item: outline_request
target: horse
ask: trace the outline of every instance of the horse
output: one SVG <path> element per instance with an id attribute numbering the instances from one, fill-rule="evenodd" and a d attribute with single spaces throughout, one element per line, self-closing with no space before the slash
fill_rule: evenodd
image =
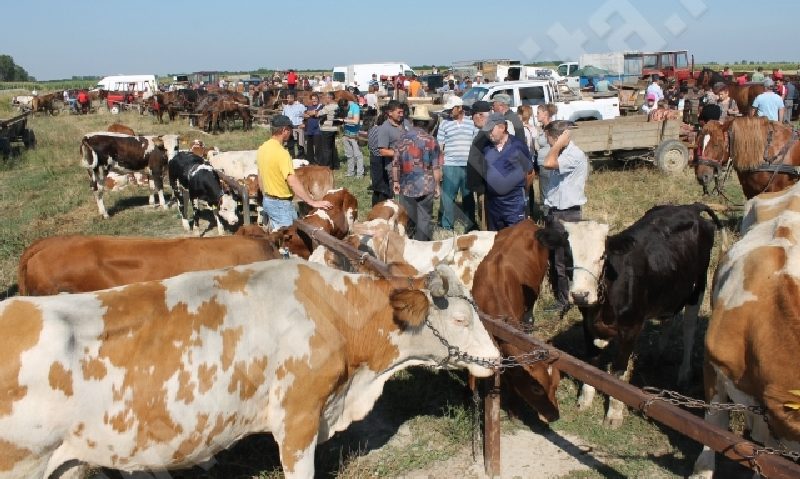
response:
<path id="1" fill-rule="evenodd" d="M 221 91 L 214 93 L 210 93 L 201 99 L 196 106 L 195 112 L 200 115 L 198 118 L 201 129 L 214 133 L 218 129 L 222 130 L 221 121 L 227 121 L 237 112 L 243 121 L 243 129 L 246 130 L 250 129 L 252 125 L 252 118 L 249 112 L 249 99 L 240 93 Z"/>
<path id="2" fill-rule="evenodd" d="M 741 85 L 735 82 L 729 81 L 719 72 L 710 69 L 706 67 L 701 70 L 696 79 L 696 86 L 706 90 L 710 90 L 719 83 L 725 84 L 728 88 L 730 96 L 736 103 L 741 113 L 746 116 L 749 112 L 755 98 L 766 90 L 764 84 L 758 82 Z"/>
<path id="3" fill-rule="evenodd" d="M 700 136 L 702 145 L 695 166 L 696 178 L 703 188 L 704 195 L 709 193 L 708 188 L 712 178 L 715 182 L 715 189 L 721 193 L 727 176 L 725 172 L 730 164 L 736 172 L 746 198 L 750 199 L 761 193 L 780 191 L 796 183 L 800 177 L 800 145 L 798 141 L 798 133 L 789 126 L 760 117 L 735 117 L 727 120 L 723 123 L 716 121 L 706 123 Z"/>

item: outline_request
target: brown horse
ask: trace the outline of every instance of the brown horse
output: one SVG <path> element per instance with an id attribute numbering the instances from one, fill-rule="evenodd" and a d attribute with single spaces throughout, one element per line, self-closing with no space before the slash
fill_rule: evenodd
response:
<path id="1" fill-rule="evenodd" d="M 760 117 L 737 117 L 722 123 L 713 120 L 705 124 L 700 138 L 701 146 L 695 168 L 696 178 L 703 187 L 704 194 L 708 194 L 708 187 L 712 179 L 716 182 L 716 190 L 721 191 L 724 181 L 724 172 L 729 162 L 736 172 L 746 198 L 750 199 L 764 192 L 780 191 L 796 183 L 800 177 L 800 144 L 797 133 L 789 126 Z"/>
<path id="2" fill-rule="evenodd" d="M 221 120 L 227 122 L 237 113 L 242 119 L 244 131 L 250 129 L 252 125 L 252 117 L 249 111 L 249 99 L 240 93 L 219 90 L 215 93 L 211 93 L 204 97 L 197 105 L 195 112 L 199 114 L 198 120 L 201 129 L 214 133 L 217 129 L 222 130 Z"/>
<path id="3" fill-rule="evenodd" d="M 710 90 L 718 83 L 723 83 L 728 86 L 730 96 L 736 103 L 740 112 L 744 115 L 748 115 L 754 101 L 757 96 L 765 91 L 764 84 L 758 82 L 741 85 L 735 82 L 729 81 L 719 72 L 706 68 L 699 72 L 696 81 L 696 85 L 705 90 Z"/>

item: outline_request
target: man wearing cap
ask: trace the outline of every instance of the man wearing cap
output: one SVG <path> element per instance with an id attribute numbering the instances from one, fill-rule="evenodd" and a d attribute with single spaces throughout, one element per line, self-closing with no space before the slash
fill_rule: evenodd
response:
<path id="1" fill-rule="evenodd" d="M 490 143 L 483 148 L 486 164 L 486 209 L 487 229 L 491 231 L 499 231 L 506 227 L 514 225 L 524 219 L 527 205 L 526 178 L 534 167 L 529 148 L 523 140 L 509 134 L 505 117 L 499 113 L 492 113 L 481 130 L 489 136 Z"/>
<path id="2" fill-rule="evenodd" d="M 770 120 L 783 122 L 784 112 L 784 103 L 782 98 L 774 92 L 774 85 L 773 88 L 767 90 L 757 96 L 754 100 L 750 112 L 750 116 L 754 116 L 756 115 L 766 117 Z"/>
<path id="3" fill-rule="evenodd" d="M 271 127 L 271 138 L 262 144 L 257 151 L 257 164 L 263 197 L 263 210 L 269 221 L 270 228 L 274 230 L 290 226 L 297 217 L 292 201 L 294 193 L 303 201 L 313 208 L 329 209 L 332 205 L 329 201 L 314 201 L 294 174 L 292 159 L 287 150 L 283 147 L 283 143 L 292 135 L 293 124 L 289 118 L 283 115 L 276 115 L 272 118 Z"/>
<path id="4" fill-rule="evenodd" d="M 657 108 L 657 96 L 653 93 L 647 93 L 645 102 L 641 108 L 641 112 L 646 115 L 649 115 L 649 113 Z"/>
<path id="5" fill-rule="evenodd" d="M 510 108 L 511 98 L 508 94 L 501 93 L 494 96 L 493 99 L 493 111 L 503 116 L 506 120 L 510 122 L 513 135 L 524 143 L 526 142 L 525 133 L 520 116 Z"/>
<path id="6" fill-rule="evenodd" d="M 399 196 L 399 201 L 408 214 L 409 221 L 408 236 L 414 240 L 427 241 L 432 240 L 432 224 L 433 200 L 440 194 L 441 168 L 441 158 L 437 142 L 427 131 L 431 118 L 424 106 L 418 106 L 411 118 L 413 126 L 394 147 L 395 153 L 392 164 L 393 193 Z"/>
<path id="7" fill-rule="evenodd" d="M 588 175 L 588 158 L 570 139 L 569 129 L 573 126 L 572 122 L 560 120 L 552 122 L 545 127 L 545 133 L 551 149 L 541 163 L 541 167 L 550 171 L 549 181 L 545 193 L 545 204 L 548 208 L 548 214 L 545 219 L 546 225 L 564 231 L 563 222 L 571 222 L 580 221 L 582 207 L 587 201 L 585 194 L 585 185 Z M 567 275 L 566 248 L 558 248 L 550 252 L 550 281 L 557 303 L 555 308 L 563 315 L 569 307 L 569 276 Z"/>
<path id="8" fill-rule="evenodd" d="M 442 191 L 441 202 L 442 216 L 441 225 L 444 229 L 452 231 L 455 223 L 455 198 L 461 191 L 463 218 L 465 231 L 469 231 L 475 227 L 475 207 L 474 198 L 466 183 L 466 169 L 471 144 L 477 130 L 472 120 L 465 118 L 463 107 L 463 101 L 460 97 L 453 95 L 448 98 L 444 111 L 450 110 L 450 119 L 443 121 L 438 129 L 437 138 L 441 151 L 443 167 L 442 176 Z"/>
<path id="9" fill-rule="evenodd" d="M 490 142 L 488 135 L 482 129 L 485 125 L 491 111 L 491 105 L 486 101 L 476 101 L 471 108 L 472 114 L 471 118 L 476 128 L 478 129 L 470 147 L 466 171 L 466 188 L 477 195 L 476 200 L 476 209 L 481 218 L 481 227 L 486 228 L 486 215 L 484 201 L 486 169 L 486 162 L 483 150 Z"/>
<path id="10" fill-rule="evenodd" d="M 406 131 L 404 124 L 404 108 L 397 100 L 391 100 L 387 103 L 384 113 L 387 119 L 374 131 L 374 141 L 370 141 L 370 172 L 372 187 L 372 205 L 393 197 L 393 188 L 390 181 L 389 169 L 394 158 L 396 145 L 403 137 Z"/>

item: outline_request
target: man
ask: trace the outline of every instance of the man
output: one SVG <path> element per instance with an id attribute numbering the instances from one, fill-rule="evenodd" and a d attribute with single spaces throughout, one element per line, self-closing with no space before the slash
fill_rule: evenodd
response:
<path id="1" fill-rule="evenodd" d="M 539 125 L 538 135 L 535 141 L 536 156 L 539 179 L 539 189 L 538 204 L 544 209 L 544 194 L 548 185 L 551 170 L 541 168 L 540 164 L 547 156 L 550 150 L 550 145 L 544 130 L 554 119 L 558 111 L 557 105 L 553 103 L 541 104 L 537 106 L 537 121 Z M 546 216 L 546 211 L 541 212 Z"/>
<path id="2" fill-rule="evenodd" d="M 493 99 L 493 111 L 503 116 L 506 120 L 510 122 L 513 131 L 509 132 L 524 143 L 526 142 L 524 127 L 518 114 L 510 109 L 511 99 L 509 95 L 501 93 L 494 96 Z"/>
<path id="3" fill-rule="evenodd" d="M 455 200 L 460 190 L 462 202 L 462 217 L 466 232 L 475 228 L 475 208 L 474 199 L 466 184 L 466 176 L 467 162 L 471 144 L 477 130 L 472 120 L 465 118 L 463 107 L 463 100 L 457 96 L 450 96 L 444 108 L 445 111 L 450 110 L 450 119 L 442 122 L 438 130 L 437 139 L 441 149 L 443 168 L 442 194 L 441 199 L 442 219 L 441 225 L 445 230 L 452 231 L 455 224 Z"/>
<path id="4" fill-rule="evenodd" d="M 287 74 L 287 86 L 290 93 L 296 93 L 296 88 L 298 80 L 297 75 L 294 70 L 290 69 Z"/>
<path id="5" fill-rule="evenodd" d="M 441 168 L 439 147 L 435 140 L 427 131 L 431 118 L 425 108 L 418 108 L 411 117 L 413 126 L 396 144 L 392 167 L 393 193 L 399 196 L 399 201 L 408 214 L 409 221 L 408 236 L 413 239 L 421 241 L 430 241 L 432 237 L 432 216 L 434 199 L 440 195 Z"/>
<path id="6" fill-rule="evenodd" d="M 534 166 L 527 144 L 507 131 L 507 121 L 502 114 L 492 113 L 481 130 L 488 134 L 491 143 L 484 147 L 484 154 L 486 162 L 486 206 L 487 230 L 498 231 L 518 223 L 525 218 L 527 203 L 526 179 Z"/>
<path id="7" fill-rule="evenodd" d="M 291 156 L 283 146 L 283 142 L 287 141 L 292 134 L 293 125 L 290 119 L 283 115 L 275 115 L 271 122 L 271 138 L 262 144 L 257 151 L 257 166 L 263 194 L 263 210 L 272 230 L 290 226 L 297 217 L 292 200 L 294 194 L 311 207 L 316 208 L 328 209 L 332 207 L 330 202 L 313 200 L 295 175 Z"/>
<path id="8" fill-rule="evenodd" d="M 293 158 L 298 158 L 304 156 L 305 138 L 303 126 L 304 115 L 306 111 L 305 105 L 297 101 L 294 93 L 288 93 L 286 103 L 283 107 L 282 114 L 290 119 L 293 125 L 293 132 L 287 143 L 287 147 L 289 152 Z"/>
<path id="9" fill-rule="evenodd" d="M 372 88 L 374 88 L 374 91 L 377 92 L 379 87 L 379 83 L 377 75 L 373 73 L 370 80 L 368 84 L 368 88 L 371 92 Z"/>
<path id="10" fill-rule="evenodd" d="M 796 93 L 796 87 L 793 81 L 785 81 L 786 90 L 786 94 L 784 98 L 784 117 L 783 121 L 786 123 L 791 123 L 793 114 L 794 106 L 794 100 Z"/>
<path id="11" fill-rule="evenodd" d="M 408 90 L 409 92 L 409 96 L 414 97 L 418 97 L 421 91 L 422 86 L 416 74 L 412 75 L 412 79 L 409 84 Z"/>
<path id="12" fill-rule="evenodd" d="M 595 84 L 594 89 L 595 92 L 608 92 L 610 88 L 610 84 L 608 80 L 602 74 L 598 76 L 598 80 Z"/>
<path id="13" fill-rule="evenodd" d="M 389 170 L 395 155 L 397 143 L 401 140 L 406 131 L 404 127 L 404 112 L 402 104 L 395 100 L 390 100 L 385 107 L 386 120 L 374 130 L 374 141 L 370 141 L 370 150 L 371 154 L 370 169 L 372 188 L 372 205 L 393 197 L 393 188 L 390 183 Z"/>
<path id="14" fill-rule="evenodd" d="M 338 106 L 334 100 L 334 94 L 331 92 L 322 94 L 322 107 L 317 114 L 320 121 L 321 142 L 320 153 L 317 159 L 317 163 L 321 166 L 326 166 L 334 169 L 334 165 L 339 163 L 335 158 L 337 154 L 335 146 L 335 140 L 338 129 L 335 122 L 335 116 L 338 109 Z"/>
<path id="15" fill-rule="evenodd" d="M 654 93 L 646 93 L 646 99 L 645 103 L 641 106 L 641 112 L 646 115 L 649 115 L 649 113 L 657 108 L 657 95 Z"/>
<path id="16" fill-rule="evenodd" d="M 760 82 L 758 83 L 764 82 L 765 78 L 765 76 L 763 72 L 763 67 L 759 66 L 756 71 L 752 74 L 751 79 L 752 82 Z"/>
<path id="17" fill-rule="evenodd" d="M 488 135 L 482 128 L 484 127 L 492 109 L 492 105 L 485 101 L 476 101 L 471 107 L 473 123 L 478 130 L 470 147 L 466 171 L 466 188 L 473 192 L 477 195 L 476 202 L 476 212 L 480 214 L 481 222 L 481 229 L 486 229 L 486 216 L 484 204 L 486 170 L 486 162 L 483 150 L 490 142 Z"/>
<path id="18" fill-rule="evenodd" d="M 356 101 L 351 100 L 339 99 L 339 109 L 348 111 L 344 122 L 344 134 L 343 139 L 344 149 L 347 159 L 347 165 L 346 176 L 350 177 L 355 176 L 359 178 L 363 177 L 364 173 L 364 165 L 363 156 L 358 141 L 358 133 L 360 130 L 360 107 Z"/>
<path id="19" fill-rule="evenodd" d="M 581 220 L 581 208 L 587 201 L 584 190 L 588 174 L 588 161 L 586 156 L 570 139 L 568 130 L 572 125 L 571 121 L 552 121 L 545 129 L 545 133 L 551 148 L 545 159 L 539 165 L 551 173 L 545 193 L 545 204 L 549 209 L 545 224 L 563 230 L 562 222 L 568 221 L 572 222 Z M 550 280 L 557 302 L 555 308 L 563 315 L 569 307 L 569 277 L 567 273 L 566 252 L 564 247 L 551 251 L 550 264 Z"/>
<path id="20" fill-rule="evenodd" d="M 750 116 L 754 116 L 756 115 L 766 117 L 770 120 L 782 122 L 784 115 L 784 102 L 780 96 L 776 94 L 774 90 L 775 86 L 758 95 L 754 100 L 750 112 Z"/>
<path id="21" fill-rule="evenodd" d="M 660 84 L 659 83 L 659 76 L 656 74 L 652 76 L 652 81 L 648 86 L 646 90 L 646 96 L 651 94 L 655 95 L 656 104 L 660 100 L 664 99 L 664 94 Z"/>
<path id="22" fill-rule="evenodd" d="M 321 154 L 322 146 L 322 133 L 320 129 L 320 122 L 318 114 L 322 108 L 318 93 L 314 93 L 310 96 L 311 104 L 306 109 L 304 115 L 305 123 L 304 127 L 306 151 L 305 159 L 311 164 L 318 165 L 318 158 Z"/>

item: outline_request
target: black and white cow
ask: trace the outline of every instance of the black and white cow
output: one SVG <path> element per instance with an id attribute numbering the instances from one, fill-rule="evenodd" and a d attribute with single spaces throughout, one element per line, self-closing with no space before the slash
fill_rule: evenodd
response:
<path id="1" fill-rule="evenodd" d="M 96 132 L 85 135 L 82 139 L 80 148 L 83 167 L 87 168 L 90 178 L 90 184 L 93 190 L 100 214 L 105 218 L 109 216 L 103 201 L 106 177 L 109 171 L 113 171 L 125 174 L 137 171 L 144 171 L 152 176 L 151 188 L 153 192 L 149 199 L 151 205 L 155 205 L 155 197 L 157 193 L 162 207 L 166 208 L 163 192 L 163 175 L 168 161 L 178 149 L 178 135 L 147 136 L 137 136 L 108 132 Z"/>
<path id="2" fill-rule="evenodd" d="M 608 237 L 608 226 L 591 221 L 564 223 L 566 234 L 550 229 L 536 237 L 549 247 L 562 246 L 571 248 L 574 266 L 570 297 L 583 313 L 584 332 L 588 357 L 595 366 L 602 367 L 599 348 L 606 346 L 611 339 L 616 340 L 617 351 L 611 363 L 611 371 L 623 380 L 629 380 L 631 372 L 631 354 L 646 320 L 672 317 L 684 310 L 683 336 L 684 348 L 678 383 L 686 383 L 690 374 L 690 360 L 699 311 L 707 282 L 707 272 L 714 240 L 715 227 L 722 228 L 719 220 L 712 210 L 703 204 L 654 206 L 640 219 L 620 233 Z M 624 404 L 611 397 L 605 423 L 613 428 L 622 424 Z M 578 408 L 585 409 L 591 406 L 595 391 L 592 386 L 583 385 Z M 711 217 L 713 224 L 700 216 L 704 211 Z"/>
<path id="3" fill-rule="evenodd" d="M 180 151 L 168 162 L 169 178 L 174 196 L 178 201 L 183 225 L 185 230 L 190 231 L 190 224 L 185 214 L 185 209 L 187 204 L 186 191 L 189 196 L 188 201 L 192 201 L 194 213 L 193 224 L 197 224 L 201 201 L 211 206 L 217 225 L 218 233 L 222 235 L 223 231 L 220 216 L 231 225 L 238 223 L 238 217 L 236 213 L 236 201 L 222 190 L 218 173 L 214 168 L 204 162 L 202 158 L 190 152 Z"/>

